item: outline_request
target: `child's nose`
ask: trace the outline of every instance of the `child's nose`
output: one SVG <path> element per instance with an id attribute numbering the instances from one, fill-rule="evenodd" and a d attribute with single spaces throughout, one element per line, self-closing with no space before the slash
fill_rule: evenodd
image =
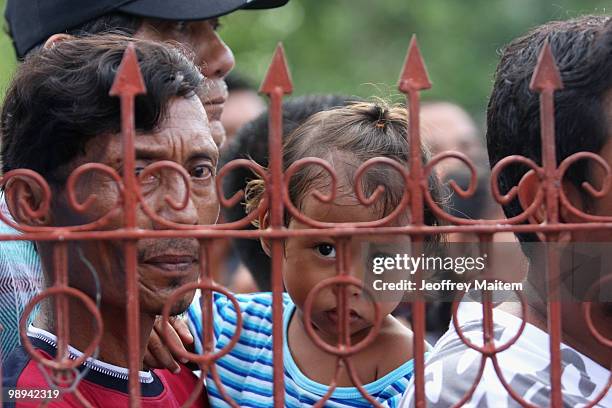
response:
<path id="1" fill-rule="evenodd" d="M 348 287 L 348 292 L 349 296 L 354 297 L 360 297 L 362 294 L 362 286 L 350 285 Z"/>
<path id="2" fill-rule="evenodd" d="M 344 284 L 334 285 L 332 286 L 332 290 L 334 295 L 338 295 L 341 287 L 347 288 L 346 289 L 346 293 L 349 298 L 354 297 L 360 297 L 362 294 L 362 287 L 363 286 L 354 284 L 350 283 L 352 284 Z"/>

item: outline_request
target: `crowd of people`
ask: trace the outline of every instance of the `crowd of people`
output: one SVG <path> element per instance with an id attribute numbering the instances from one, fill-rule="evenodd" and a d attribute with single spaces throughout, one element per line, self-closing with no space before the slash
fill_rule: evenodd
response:
<path id="1" fill-rule="evenodd" d="M 227 175 L 222 186 L 226 198 L 242 190 L 246 200 L 230 208 L 221 208 L 215 181 L 220 168 L 233 160 L 248 158 L 263 168 L 268 167 L 268 111 L 252 85 L 233 73 L 234 55 L 217 33 L 218 18 L 238 10 L 281 7 L 290 0 L 152 1 L 8 0 L 6 18 L 20 63 L 3 100 L 0 115 L 0 152 L 2 179 L 0 234 L 20 234 L 19 226 L 69 228 L 103 219 L 99 230 L 112 231 L 124 226 L 120 184 L 110 175 L 124 171 L 120 101 L 109 94 L 126 49 L 134 46 L 147 94 L 134 98 L 135 170 L 145 205 L 166 221 L 191 226 L 232 222 L 256 214 L 250 229 L 268 230 L 272 216 L 263 205 L 270 180 L 241 167 Z M 321 288 L 343 266 L 357 282 L 365 282 L 374 258 L 404 253 L 412 246 L 411 236 L 372 234 L 344 238 L 298 233 L 310 228 L 305 218 L 321 223 L 372 223 L 389 216 L 388 228 L 410 226 L 411 210 L 395 211 L 405 198 L 408 185 L 395 168 L 411 168 L 411 147 L 406 137 L 410 122 L 406 107 L 341 95 L 310 95 L 287 99 L 283 104 L 283 171 L 303 159 L 327 163 L 334 177 L 321 165 L 304 166 L 293 173 L 286 194 L 302 216 L 286 210 L 281 219 L 288 236 L 282 241 L 284 404 L 290 407 L 312 406 L 324 398 L 331 407 L 415 406 L 415 368 L 410 304 L 387 298 L 378 303 L 378 317 L 360 283 L 347 286 L 345 306 L 338 305 L 337 284 Z M 541 196 L 541 179 L 535 171 L 510 165 L 498 174 L 502 194 L 516 193 L 500 207 L 490 196 L 490 168 L 513 154 L 541 163 L 540 99 L 529 87 L 543 46 L 549 44 L 564 86 L 555 93 L 555 134 L 557 163 L 582 150 L 599 154 L 601 162 L 579 161 L 568 170 L 562 186 L 575 209 L 559 206 L 559 221 L 577 224 L 612 216 L 612 192 L 605 189 L 612 160 L 609 138 L 612 133 L 612 17 L 585 16 L 541 25 L 512 41 L 502 52 L 487 109 L 486 147 L 481 143 L 477 125 L 460 106 L 442 101 L 423 104 L 421 165 L 442 151 L 459 151 L 472 158 L 479 175 L 477 193 L 466 199 L 450 194 L 449 180 L 468 188 L 471 176 L 458 160 L 443 161 L 425 184 L 434 203 L 455 216 L 474 219 L 518 216 Z M 219 292 L 212 294 L 212 308 L 202 316 L 203 292 L 185 291 L 172 306 L 170 323 L 159 319 L 165 304 L 184 284 L 197 282 L 201 273 L 200 241 L 188 238 L 146 238 L 136 241 L 139 302 L 139 379 L 142 407 L 182 407 L 203 380 L 204 390 L 191 406 L 232 406 L 268 407 L 274 404 L 273 296 L 271 291 L 271 241 L 267 238 L 210 241 L 208 267 L 214 279 L 236 294 L 235 299 Z M 0 241 L 0 337 L 3 390 L 62 389 L 49 406 L 125 406 L 129 404 L 126 265 L 123 240 L 91 239 L 79 241 Z M 451 407 L 473 391 L 467 406 L 520 406 L 514 395 L 535 406 L 551 405 L 550 317 L 546 300 L 546 253 L 524 249 L 527 266 L 520 274 L 529 293 L 524 310 L 514 301 L 496 306 L 492 324 L 496 344 L 504 344 L 523 331 L 513 345 L 489 359 L 465 341 L 483 344 L 485 315 L 479 302 L 460 302 L 456 323 L 452 323 L 450 302 L 433 301 L 428 305 L 425 380 L 426 406 Z M 563 406 L 581 406 L 599 398 L 595 406 L 611 408 L 612 302 L 604 297 L 600 303 L 588 302 L 590 319 L 583 319 L 586 300 L 562 303 L 560 367 Z M 95 331 L 92 315 L 76 298 L 67 300 L 68 327 L 59 334 L 57 310 L 49 299 L 41 301 L 28 317 L 23 315 L 27 304 L 44 289 L 54 285 L 60 265 L 65 265 L 69 284 L 94 300 L 103 324 L 99 346 L 93 356 L 82 359 Z M 337 370 L 337 357 L 321 348 L 312 333 L 331 348 L 341 337 L 352 346 L 364 340 L 376 326 L 377 338 L 350 356 L 350 366 Z M 64 384 L 39 359 L 54 359 L 62 345 L 60 334 L 69 338 L 68 355 L 79 363 Z M 609 228 L 574 229 L 557 238 L 563 244 L 612 241 Z M 219 354 L 212 371 L 200 372 L 175 350 Z M 437 251 L 443 244 L 470 240 L 460 233 L 424 235 L 424 252 Z M 162 230 L 171 228 L 137 207 L 135 219 L 139 230 Z M 545 238 L 538 234 L 501 232 L 496 239 L 528 246 Z M 164 160 L 179 164 L 189 178 L 189 195 L 181 172 L 148 173 L 146 168 Z M 111 170 L 86 172 L 68 189 L 69 175 L 89 162 Z M 446 223 L 428 204 L 423 211 L 423 224 L 432 228 Z M 41 401 L 5 397 L 6 406 L 38 406 Z M 544 224 L 548 218 L 544 204 L 525 223 Z M 378 157 L 386 163 L 358 176 L 361 164 Z M 10 176 L 25 168 L 45 178 L 48 189 L 34 177 Z M 169 205 L 168 197 L 185 197 L 184 206 Z M 203 338 L 206 320 L 212 325 L 213 339 Z M 588 196 L 585 181 L 602 192 Z M 581 274 L 586 287 L 599 278 Z M 367 206 L 362 198 L 377 195 L 379 200 Z M 27 332 L 19 334 L 21 318 L 27 319 Z"/>

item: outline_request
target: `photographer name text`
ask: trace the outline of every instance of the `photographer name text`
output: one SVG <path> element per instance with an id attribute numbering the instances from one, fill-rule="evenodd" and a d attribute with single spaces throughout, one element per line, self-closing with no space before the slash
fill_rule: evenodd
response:
<path id="1" fill-rule="evenodd" d="M 405 279 L 394 282 L 387 282 L 381 279 L 377 279 L 372 282 L 372 286 L 375 291 L 414 291 L 418 290 L 425 291 L 462 291 L 469 292 L 470 290 L 511 291 L 523 291 L 523 286 L 522 282 L 506 282 L 498 280 L 475 280 L 471 282 L 455 282 L 450 280 L 432 281 L 422 281 L 419 288 L 417 282 Z"/>

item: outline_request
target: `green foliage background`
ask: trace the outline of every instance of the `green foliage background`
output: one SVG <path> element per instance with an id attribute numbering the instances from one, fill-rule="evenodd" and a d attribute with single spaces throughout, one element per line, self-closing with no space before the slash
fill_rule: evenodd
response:
<path id="1" fill-rule="evenodd" d="M 235 52 L 238 71 L 258 84 L 263 77 L 276 43 L 283 41 L 295 85 L 295 95 L 317 92 L 334 92 L 365 97 L 378 96 L 398 100 L 396 85 L 411 35 L 416 32 L 434 87 L 423 95 L 425 99 L 445 99 L 460 103 L 479 118 L 482 118 L 500 49 L 509 41 L 534 26 L 553 19 L 566 19 L 589 13 L 610 14 L 610 0 L 291 0 L 286 7 L 268 11 L 240 11 L 222 19 L 221 35 Z M 4 89 L 16 64 L 10 42 L 3 33 L 0 37 L 0 93 Z M 4 8 L 5 0 L 0 0 L 0 8 Z"/>

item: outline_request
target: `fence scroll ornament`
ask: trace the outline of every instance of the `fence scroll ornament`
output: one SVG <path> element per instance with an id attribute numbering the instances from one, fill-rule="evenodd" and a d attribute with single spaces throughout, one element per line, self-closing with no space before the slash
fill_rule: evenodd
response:
<path id="1" fill-rule="evenodd" d="M 101 172 L 115 181 L 119 192 L 117 204 L 105 215 L 84 225 L 57 228 L 26 225 L 9 220 L 0 213 L 1 220 L 21 231 L 19 235 L 0 235 L 0 240 L 54 241 L 54 284 L 30 302 L 20 323 L 21 339 L 30 355 L 53 373 L 49 386 L 69 378 L 73 385 L 69 390 L 86 406 L 90 405 L 78 391 L 78 377 L 73 370 L 88 357 L 95 356 L 103 331 L 102 320 L 97 305 L 88 296 L 68 285 L 66 241 L 105 239 L 122 240 L 124 246 L 127 305 L 130 407 L 140 407 L 139 365 L 139 303 L 136 244 L 139 238 L 197 238 L 200 246 L 200 282 L 185 285 L 175 291 L 163 308 L 163 320 L 167 323 L 172 305 L 185 292 L 201 290 L 203 354 L 174 351 L 199 366 L 203 377 L 210 375 L 221 395 L 232 406 L 238 406 L 221 382 L 215 363 L 232 349 L 241 336 L 242 318 L 236 296 L 212 280 L 209 264 L 211 240 L 219 238 L 268 238 L 271 242 L 273 309 L 273 348 L 274 406 L 284 406 L 285 396 L 283 357 L 283 286 L 281 272 L 284 240 L 291 236 L 322 235 L 334 237 L 337 251 L 336 276 L 322 281 L 310 292 L 305 303 L 304 318 L 308 335 L 321 350 L 337 357 L 335 371 L 327 393 L 316 406 L 323 406 L 336 388 L 340 371 L 345 370 L 354 385 L 373 406 L 381 406 L 365 390 L 351 361 L 352 356 L 374 341 L 380 330 L 382 318 L 378 304 L 373 302 L 376 320 L 368 335 L 359 344 L 350 344 L 347 286 L 357 286 L 369 294 L 362 282 L 351 275 L 350 240 L 356 236 L 381 235 L 410 235 L 414 253 L 421 253 L 426 235 L 453 232 L 470 232 L 478 234 L 483 250 L 489 245 L 493 234 L 500 231 L 535 232 L 545 241 L 555 241 L 562 232 L 574 229 L 612 229 L 612 217 L 588 215 L 573 207 L 560 187 L 567 169 L 577 160 L 592 160 L 605 170 L 605 181 L 599 191 L 585 181 L 583 188 L 596 199 L 610 190 L 610 167 L 601 157 L 589 152 L 576 153 L 557 164 L 555 153 L 554 120 L 554 92 L 563 86 L 548 43 L 544 43 L 530 88 L 540 94 L 542 154 L 542 166 L 524 156 L 505 157 L 492 169 L 491 190 L 497 203 L 504 204 L 517 197 L 517 186 L 502 194 L 498 185 L 498 176 L 507 166 L 521 164 L 534 171 L 542 186 L 532 203 L 521 214 L 509 219 L 468 220 L 448 214 L 435 202 L 428 188 L 428 179 L 437 163 L 452 158 L 458 159 L 470 170 L 470 185 L 463 190 L 453 181 L 449 186 L 461 197 L 469 197 L 476 192 L 476 166 L 461 152 L 443 152 L 422 165 L 419 114 L 420 92 L 432 86 L 415 37 L 410 42 L 398 87 L 406 97 L 409 120 L 407 139 L 410 147 L 410 166 L 406 169 L 393 160 L 376 158 L 362 164 L 355 175 L 358 180 L 374 165 L 390 166 L 403 178 L 406 188 L 398 206 L 382 219 L 366 223 L 325 223 L 306 217 L 290 200 L 288 190 L 292 175 L 303 166 L 319 166 L 330 175 L 332 187 L 328 193 L 314 191 L 314 197 L 321 202 L 331 202 L 335 196 L 336 175 L 331 164 L 319 158 L 306 158 L 291 164 L 283 174 L 282 156 L 282 100 L 293 88 L 282 46 L 277 47 L 260 91 L 270 99 L 269 120 L 269 169 L 264 169 L 247 160 L 234 160 L 218 171 L 216 190 L 222 205 L 228 207 L 240 204 L 244 197 L 243 191 L 226 198 L 221 187 L 223 178 L 238 167 L 247 167 L 265 180 L 266 194 L 258 209 L 239 221 L 214 225 L 183 225 L 164 219 L 147 206 L 142 189 L 143 179 L 167 172 L 175 174 L 176 181 L 184 184 L 183 197 L 166 197 L 166 204 L 177 211 L 185 208 L 190 194 L 190 178 L 182 167 L 172 162 L 158 162 L 136 177 L 134 170 L 134 98 L 146 92 L 133 45 L 128 46 L 110 93 L 120 99 L 124 164 L 122 176 L 107 166 L 89 163 L 77 168 L 69 178 L 66 186 L 69 203 L 76 211 L 83 213 L 96 201 L 95 194 L 79 202 L 74 189 L 81 176 L 90 172 Z M 489 291 L 483 291 L 483 346 L 477 346 L 464 336 L 458 323 L 457 311 L 460 297 L 453 304 L 452 321 L 462 342 L 481 353 L 481 362 L 474 384 L 455 405 L 460 406 L 470 400 L 483 374 L 486 360 L 491 359 L 497 374 L 511 398 L 524 406 L 532 406 L 503 379 L 497 358 L 498 353 L 512 346 L 522 334 L 526 320 L 526 301 L 520 294 L 523 322 L 517 334 L 506 344 L 496 347 L 493 341 L 493 304 Z M 26 335 L 27 318 L 37 302 L 50 297 L 56 297 L 58 352 L 55 360 L 46 360 L 35 352 Z M 78 298 L 94 317 L 96 327 L 91 343 L 77 360 L 68 359 L 67 297 Z M 311 308 L 318 291 L 332 285 L 337 286 L 338 322 L 338 343 L 332 346 L 319 338 L 312 325 Z M 425 407 L 425 302 L 418 291 L 412 301 L 412 320 L 414 360 L 414 387 L 416 406 Z M 561 381 L 561 304 L 553 299 L 548 306 L 551 360 L 550 381 L 552 390 L 551 406 L 563 407 Z M 213 353 L 213 291 L 227 296 L 236 309 L 237 329 L 225 349 Z M 40 208 L 32 208 L 25 201 L 19 204 L 31 217 L 42 217 L 49 211 L 52 195 L 49 185 L 38 173 L 20 168 L 7 173 L 1 179 L 2 187 L 12 184 L 6 199 L 12 199 L 15 188 L 28 188 L 28 182 L 39 186 L 44 196 Z M 138 208 L 166 229 L 141 230 L 135 222 Z M 558 259 L 549 254 L 549 295 L 558 291 Z M 604 345 L 612 348 L 612 340 L 604 338 L 592 322 L 589 303 L 585 303 L 584 315 L 593 336 Z M 363 205 L 373 205 L 384 191 L 381 185 L 368 198 L 356 182 L 355 195 Z M 265 212 L 269 211 L 270 225 L 266 230 L 241 229 Z M 559 205 L 588 222 L 577 224 L 559 223 Z M 103 231 L 107 219 L 117 211 L 123 211 L 123 228 Z M 309 227 L 290 231 L 284 227 L 283 215 L 285 211 Z M 425 205 L 448 225 L 430 226 L 424 223 Z M 542 205 L 546 210 L 546 223 L 526 223 Z M 410 213 L 409 226 L 389 226 L 400 213 Z M 203 395 L 202 380 L 185 407 Z M 610 387 L 612 379 L 590 406 L 596 405 Z M 420 270 L 413 277 L 418 281 L 424 279 Z M 171 348 L 168 331 L 162 335 Z"/>

